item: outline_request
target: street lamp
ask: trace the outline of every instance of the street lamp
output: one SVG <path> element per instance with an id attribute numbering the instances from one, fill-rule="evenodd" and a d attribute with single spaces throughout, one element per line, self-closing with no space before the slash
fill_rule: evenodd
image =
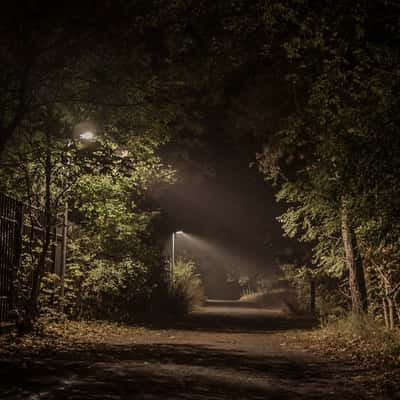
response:
<path id="1" fill-rule="evenodd" d="M 97 140 L 95 134 L 91 131 L 85 131 L 79 135 L 79 138 L 84 141 L 88 141 L 89 142 Z"/>
<path id="2" fill-rule="evenodd" d="M 181 230 L 177 231 L 172 233 L 172 255 L 171 272 L 171 281 L 172 279 L 175 266 L 175 235 L 183 234 L 184 232 Z"/>

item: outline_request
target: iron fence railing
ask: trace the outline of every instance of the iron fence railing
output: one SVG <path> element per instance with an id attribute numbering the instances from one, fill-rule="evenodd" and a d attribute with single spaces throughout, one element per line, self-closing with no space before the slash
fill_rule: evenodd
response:
<path id="1" fill-rule="evenodd" d="M 10 311 L 17 308 L 16 278 L 18 270 L 20 266 L 22 253 L 31 250 L 28 248 L 43 239 L 43 214 L 40 210 L 31 208 L 16 200 L 4 194 L 0 193 L 0 321 L 6 320 Z M 62 237 L 59 233 L 62 227 L 59 225 L 52 228 L 52 245 L 49 250 L 47 268 L 48 271 L 60 275 L 62 267 L 62 257 L 61 253 L 62 241 Z M 25 244 L 24 236 L 30 239 Z"/>
<path id="2" fill-rule="evenodd" d="M 15 306 L 15 289 L 14 284 L 16 275 L 20 260 L 22 244 L 23 214 L 23 204 L 5 195 L 0 193 L 0 320 L 5 320 L 9 311 Z"/>

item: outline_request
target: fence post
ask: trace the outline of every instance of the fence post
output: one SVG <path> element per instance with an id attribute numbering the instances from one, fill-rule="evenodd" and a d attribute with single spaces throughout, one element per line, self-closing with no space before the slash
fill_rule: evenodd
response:
<path id="1" fill-rule="evenodd" d="M 21 203 L 17 203 L 16 221 L 15 240 L 15 252 L 14 256 L 15 256 L 14 266 L 12 274 L 12 288 L 13 286 L 11 297 L 11 308 L 18 309 L 16 289 L 15 285 L 16 285 L 17 274 L 21 267 L 22 263 L 23 236 L 24 232 L 24 205 L 21 201 Z"/>
<path id="2" fill-rule="evenodd" d="M 17 314 L 9 312 L 15 309 L 17 305 L 16 282 L 17 272 L 21 264 L 22 240 L 24 216 L 24 209 L 22 203 L 5 195 L 0 192 L 0 321 L 14 318 Z"/>
<path id="3" fill-rule="evenodd" d="M 67 238 L 68 220 L 68 201 L 66 201 L 64 210 L 62 230 L 62 253 L 61 258 L 60 281 L 60 311 L 64 313 L 64 302 L 65 282 L 66 259 L 67 257 L 67 244 L 68 236 Z"/>

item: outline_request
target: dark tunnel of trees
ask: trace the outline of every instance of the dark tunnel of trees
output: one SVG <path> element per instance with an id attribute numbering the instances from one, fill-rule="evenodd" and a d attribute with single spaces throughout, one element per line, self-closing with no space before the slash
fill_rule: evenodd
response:
<path id="1" fill-rule="evenodd" d="M 1 192 L 25 204 L 22 225 L 39 227 L 41 235 L 21 235 L 22 249 L 15 288 L 20 329 L 29 329 L 39 314 L 61 311 L 72 318 L 103 318 L 129 320 L 167 308 L 184 312 L 202 296 L 200 277 L 194 264 L 180 260 L 173 277 L 163 255 L 163 244 L 175 228 L 168 225 L 164 211 L 150 200 L 154 193 L 177 182 L 180 166 L 198 151 L 211 133 L 205 127 L 215 120 L 219 129 L 211 134 L 222 136 L 227 143 L 252 152 L 253 161 L 269 185 L 273 185 L 285 212 L 278 218 L 286 235 L 300 242 L 296 257 L 278 256 L 282 280 L 313 297 L 307 304 L 315 314 L 368 314 L 392 329 L 400 324 L 400 57 L 400 7 L 396 1 L 313 1 L 207 0 L 131 0 L 125 1 L 68 2 L 39 7 L 35 2 L 8 2 L 0 17 L 0 112 Z M 49 267 L 56 226 L 61 229 L 66 206 L 69 213 L 66 269 L 61 277 Z M 247 283 L 254 291 L 265 286 Z M 168 149 L 168 161 L 161 155 Z"/>

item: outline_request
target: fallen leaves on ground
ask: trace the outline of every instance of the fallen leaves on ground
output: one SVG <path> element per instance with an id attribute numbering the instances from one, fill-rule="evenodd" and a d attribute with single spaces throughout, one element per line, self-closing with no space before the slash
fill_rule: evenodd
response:
<path id="1" fill-rule="evenodd" d="M 0 336 L 0 358 L 10 358 L 23 354 L 35 355 L 44 352 L 53 351 L 84 350 L 99 344 L 110 343 L 117 343 L 122 340 L 131 340 L 137 335 L 143 335 L 145 332 L 145 328 L 137 326 L 129 326 L 116 323 L 101 321 L 74 321 L 52 322 L 40 320 L 39 327 L 33 333 L 21 336 L 13 332 Z"/>
<path id="2" fill-rule="evenodd" d="M 295 333 L 289 333 L 285 336 L 299 349 L 305 349 L 314 353 L 321 354 L 333 361 L 351 364 L 358 368 L 361 373 L 350 378 L 366 387 L 372 398 L 380 399 L 393 398 L 400 398 L 399 388 L 400 386 L 400 347 L 383 345 L 380 339 L 372 337 L 364 338 L 358 335 L 341 332 L 336 329 L 332 329 L 327 327 L 310 331 L 298 331 Z"/>
<path id="3" fill-rule="evenodd" d="M 288 331 L 284 333 L 279 333 L 280 337 L 279 345 L 301 352 L 310 352 L 321 355 L 333 361 L 347 363 L 356 367 L 361 372 L 350 377 L 358 384 L 363 385 L 374 399 L 396 398 L 392 393 L 397 393 L 400 382 L 400 351 L 382 346 L 382 342 L 372 336 L 370 338 L 366 338 L 333 329 L 323 328 L 324 329 Z M 42 320 L 34 333 L 22 336 L 12 333 L 0 336 L 0 359 L 19 359 L 23 361 L 30 357 L 34 358 L 44 353 L 76 351 L 85 351 L 93 349 L 102 344 L 123 344 L 128 342 L 133 343 L 136 338 L 148 335 L 148 330 L 140 326 L 134 326 L 102 321 L 67 321 L 58 322 Z M 167 335 L 169 339 L 175 339 L 167 331 L 153 331 L 152 334 L 156 336 Z"/>

